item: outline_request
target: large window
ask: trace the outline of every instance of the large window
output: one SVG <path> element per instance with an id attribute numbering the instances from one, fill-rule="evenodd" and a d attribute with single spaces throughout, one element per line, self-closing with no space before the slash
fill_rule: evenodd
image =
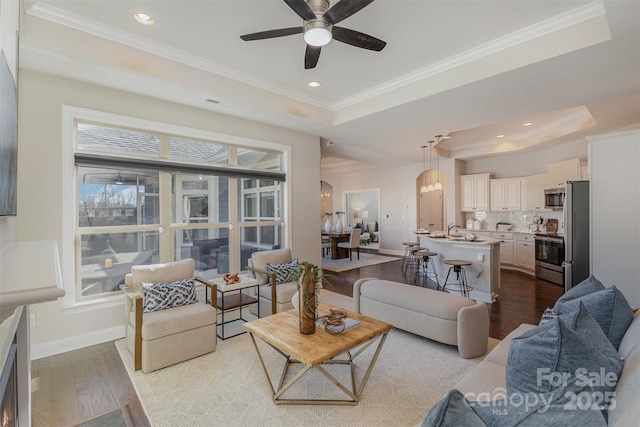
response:
<path id="1" fill-rule="evenodd" d="M 249 148 L 213 140 L 191 138 L 156 130 L 151 131 L 75 118 L 74 122 L 75 194 L 76 217 L 75 224 L 75 301 L 90 300 L 118 292 L 132 266 L 190 258 L 194 258 L 199 275 L 212 276 L 243 270 L 253 252 L 283 246 L 282 202 L 283 155 L 280 151 Z"/>

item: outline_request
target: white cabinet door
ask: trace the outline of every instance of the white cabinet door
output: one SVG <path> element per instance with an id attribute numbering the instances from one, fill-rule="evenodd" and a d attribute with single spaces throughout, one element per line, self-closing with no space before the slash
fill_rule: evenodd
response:
<path id="1" fill-rule="evenodd" d="M 521 198 L 521 179 L 513 179 L 505 182 L 505 209 L 511 211 L 519 211 L 521 206 L 520 200 Z"/>
<path id="2" fill-rule="evenodd" d="M 523 211 L 549 211 L 545 207 L 545 201 L 544 190 L 546 187 L 549 180 L 547 173 L 530 176 L 522 180 L 521 192 L 522 208 Z"/>
<path id="3" fill-rule="evenodd" d="M 514 248 L 513 233 L 509 232 L 492 232 L 490 237 L 502 240 L 500 244 L 500 264 L 514 264 Z"/>
<path id="4" fill-rule="evenodd" d="M 504 241 L 500 244 L 500 262 L 506 264 L 514 264 L 514 244 L 512 240 L 508 240 Z"/>
<path id="5" fill-rule="evenodd" d="M 460 178 L 460 194 L 461 211 L 465 212 L 486 211 L 488 210 L 489 202 L 489 174 L 476 174 L 472 175 L 462 175 Z"/>
<path id="6" fill-rule="evenodd" d="M 474 180 L 473 176 L 461 176 L 460 179 L 461 201 L 461 210 L 463 211 L 470 212 L 474 211 L 475 207 L 474 198 Z"/>
<path id="7" fill-rule="evenodd" d="M 579 180 L 581 173 L 580 162 L 578 158 L 547 165 L 548 177 L 546 188 L 555 188 L 564 187 L 567 181 Z"/>
<path id="8" fill-rule="evenodd" d="M 505 202 L 505 182 L 502 180 L 497 180 L 493 179 L 495 180 L 491 180 L 490 186 L 491 200 L 491 211 L 500 211 L 504 210 Z"/>
<path id="9" fill-rule="evenodd" d="M 519 211 L 521 206 L 520 197 L 521 199 L 521 178 L 516 179 L 491 179 L 491 211 Z"/>
<path id="10" fill-rule="evenodd" d="M 535 242 L 517 241 L 515 248 L 515 265 L 522 268 L 527 270 L 534 271 L 535 269 Z"/>
<path id="11" fill-rule="evenodd" d="M 481 177 L 477 177 L 474 181 L 475 189 L 475 204 L 476 210 L 486 211 L 489 207 L 489 174 Z"/>

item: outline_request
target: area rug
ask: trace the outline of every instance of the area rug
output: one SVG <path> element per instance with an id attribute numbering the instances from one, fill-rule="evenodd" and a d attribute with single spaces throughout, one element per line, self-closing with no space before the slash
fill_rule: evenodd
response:
<path id="1" fill-rule="evenodd" d="M 127 410 L 126 408 L 122 408 L 103 415 L 94 419 L 78 425 L 77 427 L 127 427 L 127 424 L 124 418 L 123 414 L 123 410 Z"/>
<path id="2" fill-rule="evenodd" d="M 349 258 L 337 259 L 331 259 L 330 255 L 323 257 L 322 262 L 322 268 L 329 271 L 340 272 L 378 264 L 392 261 L 396 261 L 402 258 L 396 257 L 384 256 L 360 252 L 360 259 L 357 259 L 357 254 L 353 253 L 353 260 L 349 260 Z"/>
<path id="3" fill-rule="evenodd" d="M 126 348 L 125 340 L 117 340 L 116 345 L 147 416 L 153 426 L 322 426 L 328 425 L 359 426 L 412 426 L 418 424 L 432 405 L 445 395 L 452 386 L 481 361 L 482 357 L 474 359 L 462 359 L 455 347 L 437 343 L 397 329 L 392 329 L 357 406 L 311 405 L 275 405 L 248 333 L 219 342 L 215 352 L 147 374 L 133 371 L 133 358 Z M 288 392 L 292 398 L 344 398 L 342 392 L 322 375 L 313 370 L 308 372 Z M 275 350 L 258 340 L 268 371 L 276 385 L 283 359 Z M 374 351 L 372 346 L 357 357 L 357 382 L 361 379 Z M 327 368 L 337 378 L 349 385 L 349 368 L 343 365 L 332 365 Z M 498 341 L 490 338 L 489 345 L 492 349 Z"/>

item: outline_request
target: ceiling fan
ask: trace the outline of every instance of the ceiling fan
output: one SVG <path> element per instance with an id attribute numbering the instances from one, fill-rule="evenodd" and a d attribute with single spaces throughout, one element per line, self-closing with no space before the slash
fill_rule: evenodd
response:
<path id="1" fill-rule="evenodd" d="M 245 41 L 252 41 L 287 36 L 302 33 L 307 44 L 305 55 L 305 69 L 310 69 L 316 67 L 321 51 L 321 47 L 327 44 L 333 39 L 357 47 L 375 51 L 381 51 L 387 43 L 367 34 L 334 25 L 359 11 L 375 0 L 341 0 L 329 9 L 329 0 L 284 0 L 286 4 L 304 20 L 302 27 L 296 27 L 284 28 L 242 35 L 241 39 Z"/>

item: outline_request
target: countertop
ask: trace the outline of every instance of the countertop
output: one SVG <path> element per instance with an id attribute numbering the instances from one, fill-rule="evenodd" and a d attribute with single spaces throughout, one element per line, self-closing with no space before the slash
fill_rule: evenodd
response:
<path id="1" fill-rule="evenodd" d="M 476 240 L 472 241 L 464 239 L 464 235 L 457 237 L 447 236 L 443 238 L 438 238 L 434 237 L 430 234 L 419 233 L 413 232 L 412 235 L 422 238 L 425 238 L 438 243 L 458 244 L 471 245 L 489 245 L 498 244 L 503 240 L 487 237 L 481 236 Z"/>
<path id="2" fill-rule="evenodd" d="M 527 229 L 514 229 L 506 230 L 486 229 L 476 230 L 472 229 L 460 228 L 459 230 L 458 228 L 458 233 L 463 233 L 486 232 L 496 232 L 511 233 L 530 234 L 534 234 L 536 233 L 532 231 Z"/>
<path id="3" fill-rule="evenodd" d="M 65 292 L 63 286 L 56 241 L 29 241 L 27 242 L 16 242 L 9 245 L 0 252 L 0 308 L 50 301 L 64 296 Z"/>

